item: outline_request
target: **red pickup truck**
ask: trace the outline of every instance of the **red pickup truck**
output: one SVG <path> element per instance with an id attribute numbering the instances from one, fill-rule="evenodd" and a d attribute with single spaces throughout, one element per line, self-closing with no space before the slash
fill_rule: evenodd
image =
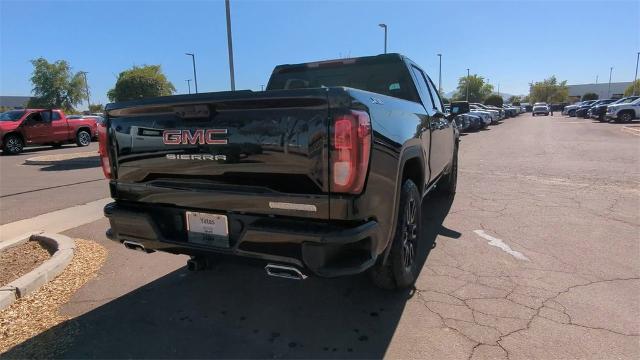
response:
<path id="1" fill-rule="evenodd" d="M 24 147 L 28 145 L 51 145 L 56 147 L 66 143 L 75 143 L 79 146 L 87 146 L 91 143 L 92 139 L 97 137 L 97 127 L 95 118 L 69 119 L 62 110 L 54 109 L 20 109 L 0 113 L 0 146 L 5 154 L 17 154 L 23 151 Z"/>

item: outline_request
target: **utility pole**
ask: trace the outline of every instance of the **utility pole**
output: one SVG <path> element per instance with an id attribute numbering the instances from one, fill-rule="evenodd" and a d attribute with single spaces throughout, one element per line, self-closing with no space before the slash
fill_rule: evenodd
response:
<path id="1" fill-rule="evenodd" d="M 440 95 L 441 97 L 442 95 L 442 89 L 441 85 L 442 79 L 441 73 L 442 63 L 442 53 L 441 55 L 440 53 L 436 55 L 439 57 L 439 82 L 438 91 Z"/>
<path id="2" fill-rule="evenodd" d="M 634 81 L 634 86 L 633 95 L 636 95 L 637 82 L 638 70 L 638 65 L 640 58 L 640 52 L 637 52 L 636 68 L 635 72 Z"/>
<path id="3" fill-rule="evenodd" d="M 230 76 L 231 90 L 235 92 L 234 64 L 233 63 L 233 50 L 232 41 L 230 9 L 230 0 L 225 0 L 226 12 L 227 35 L 228 47 L 229 66 Z"/>
<path id="4" fill-rule="evenodd" d="M 469 93 L 470 81 L 470 77 L 469 68 L 467 68 L 467 72 L 466 87 L 466 100 L 468 103 L 469 99 Z"/>
<path id="5" fill-rule="evenodd" d="M 191 94 L 190 87 L 190 83 L 191 79 L 186 79 L 188 80 L 184 80 L 187 82 L 188 86 L 188 94 Z"/>
<path id="6" fill-rule="evenodd" d="M 263 84 L 259 86 L 261 86 L 261 91 L 264 91 L 264 85 Z"/>
<path id="7" fill-rule="evenodd" d="M 387 32 L 388 28 L 386 24 L 382 23 L 378 25 L 384 29 L 384 52 L 386 55 L 387 51 Z"/>
<path id="8" fill-rule="evenodd" d="M 87 106 L 88 112 L 91 112 L 90 105 L 90 97 L 88 85 L 87 76 L 88 72 L 84 71 L 82 71 L 78 72 L 82 74 L 84 78 L 85 88 L 87 99 Z"/>
<path id="9" fill-rule="evenodd" d="M 195 89 L 196 95 L 198 92 L 197 77 L 196 72 L 195 55 L 192 53 L 185 53 L 185 55 L 193 57 L 192 58 L 193 71 L 194 79 Z"/>
<path id="10" fill-rule="evenodd" d="M 595 85 L 596 84 L 597 86 L 598 82 L 598 75 L 596 75 Z"/>
<path id="11" fill-rule="evenodd" d="M 610 67 L 609 86 L 608 84 L 608 93 L 607 97 L 609 98 L 610 96 L 610 92 L 611 80 L 613 67 Z"/>

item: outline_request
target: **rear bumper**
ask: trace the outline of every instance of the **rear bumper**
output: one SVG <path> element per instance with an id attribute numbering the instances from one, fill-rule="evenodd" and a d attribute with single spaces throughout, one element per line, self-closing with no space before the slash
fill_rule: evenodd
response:
<path id="1" fill-rule="evenodd" d="M 113 202 L 104 207 L 105 216 L 109 219 L 111 228 L 106 235 L 112 240 L 122 242 L 126 240 L 140 243 L 148 249 L 195 256 L 217 253 L 262 260 L 268 262 L 290 264 L 301 268 L 321 277 L 331 277 L 361 273 L 373 265 L 378 255 L 375 249 L 379 248 L 379 227 L 376 221 L 340 223 L 291 218 L 248 215 L 218 212 L 228 217 L 230 247 L 226 248 L 197 244 L 188 242 L 185 221 L 185 209 L 164 206 Z"/>

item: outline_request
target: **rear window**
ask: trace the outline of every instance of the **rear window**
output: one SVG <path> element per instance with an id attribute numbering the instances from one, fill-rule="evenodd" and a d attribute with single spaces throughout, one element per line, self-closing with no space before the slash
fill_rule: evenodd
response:
<path id="1" fill-rule="evenodd" d="M 383 63 L 361 63 L 357 62 L 351 63 L 330 63 L 318 65 L 314 67 L 307 65 L 297 66 L 290 68 L 285 68 L 272 75 L 267 90 L 278 90 L 345 86 L 386 95 L 411 101 L 419 101 L 411 78 L 404 63 L 400 61 Z"/>

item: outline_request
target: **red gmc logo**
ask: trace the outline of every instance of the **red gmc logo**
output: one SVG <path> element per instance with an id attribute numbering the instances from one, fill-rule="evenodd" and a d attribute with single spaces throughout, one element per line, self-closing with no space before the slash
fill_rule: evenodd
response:
<path id="1" fill-rule="evenodd" d="M 228 143 L 228 139 L 216 139 L 215 134 L 227 134 L 227 129 L 198 129 L 193 131 L 189 130 L 163 130 L 163 143 L 167 145 L 194 145 L 198 144 L 203 145 L 224 145 Z"/>

